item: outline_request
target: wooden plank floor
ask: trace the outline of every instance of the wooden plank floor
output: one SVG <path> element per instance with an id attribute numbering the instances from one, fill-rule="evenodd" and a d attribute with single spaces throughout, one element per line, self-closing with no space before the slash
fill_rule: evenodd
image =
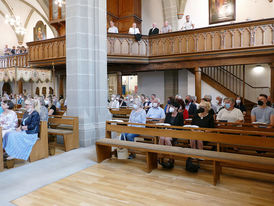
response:
<path id="1" fill-rule="evenodd" d="M 274 205 L 274 175 L 261 174 L 231 169 L 223 169 L 223 174 L 221 177 L 221 183 L 215 187 L 211 184 L 212 180 L 211 170 L 206 168 L 201 170 L 196 174 L 192 174 L 187 172 L 183 169 L 183 165 L 176 166 L 171 172 L 160 168 L 149 174 L 144 171 L 144 160 L 142 157 L 134 160 L 108 160 L 102 163 L 81 171 L 73 175 L 39 189 L 25 196 L 13 201 L 13 204 L 22 206 L 63 205 L 69 206 L 108 205 L 114 206 L 123 205 L 137 206 L 144 205 L 154 205 L 161 206 L 174 205 L 195 206 L 208 205 L 212 206 L 219 205 L 239 205 L 243 206 L 248 205 L 260 205 L 265 206 L 270 205 Z"/>

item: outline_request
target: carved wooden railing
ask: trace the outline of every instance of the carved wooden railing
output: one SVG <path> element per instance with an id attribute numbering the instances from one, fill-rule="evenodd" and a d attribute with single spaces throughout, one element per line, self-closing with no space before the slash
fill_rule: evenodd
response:
<path id="1" fill-rule="evenodd" d="M 29 48 L 29 60 L 30 64 L 40 62 L 38 63 L 45 64 L 51 64 L 56 62 L 59 63 L 65 63 L 66 51 L 66 43 L 65 36 L 61 37 L 46 40 L 31 42 L 27 43 L 27 44 Z"/>
<path id="2" fill-rule="evenodd" d="M 245 49 L 257 47 L 274 45 L 274 19 L 266 19 L 268 20 L 253 21 L 220 26 L 203 28 L 199 29 L 184 31 L 180 32 L 176 32 L 154 36 L 149 39 L 150 51 L 150 57 L 161 56 L 166 56 L 182 54 L 186 54 L 202 52 L 212 52 L 239 49 Z"/>
<path id="3" fill-rule="evenodd" d="M 4 56 L 0 57 L 0 68 L 5 68 L 16 67 L 14 66 L 19 67 L 28 67 L 29 65 L 28 59 L 28 55 L 27 53 L 25 54 L 14 55 Z"/>
<path id="4" fill-rule="evenodd" d="M 178 61 L 192 59 L 200 59 L 205 58 L 214 60 L 217 56 L 229 58 L 235 55 L 239 56 L 244 55 L 257 55 L 255 51 L 264 52 L 260 55 L 268 54 L 273 55 L 274 47 L 274 18 L 262 20 L 225 25 L 198 29 L 186 31 L 175 32 L 151 36 L 143 36 L 140 41 L 136 41 L 133 35 L 125 34 L 108 34 L 107 40 L 108 60 L 109 63 L 122 63 L 126 62 L 133 63 L 144 63 Z M 40 41 L 31 42 L 27 44 L 29 48 L 29 63 L 36 66 L 40 65 L 65 64 L 66 56 L 66 36 Z M 4 65 L 10 65 L 12 60 L 8 56 L 7 59 L 1 59 Z"/>
<path id="5" fill-rule="evenodd" d="M 136 41 L 134 35 L 124 34 L 108 34 L 107 43 L 108 52 L 108 56 L 129 56 L 148 57 L 149 55 L 149 37 L 145 36 L 139 41 Z"/>

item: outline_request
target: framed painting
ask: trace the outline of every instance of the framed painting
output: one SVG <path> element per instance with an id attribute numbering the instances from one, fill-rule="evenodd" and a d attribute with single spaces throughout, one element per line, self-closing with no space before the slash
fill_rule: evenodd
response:
<path id="1" fill-rule="evenodd" d="M 33 29 L 33 37 L 34 41 L 44 40 L 48 38 L 47 37 L 46 24 L 42 24 L 44 23 L 42 21 L 38 21 L 36 24 L 36 25 Z"/>
<path id="2" fill-rule="evenodd" d="M 230 21 L 234 21 L 236 16 L 236 0 L 209 0 L 209 24 L 213 24 Z"/>

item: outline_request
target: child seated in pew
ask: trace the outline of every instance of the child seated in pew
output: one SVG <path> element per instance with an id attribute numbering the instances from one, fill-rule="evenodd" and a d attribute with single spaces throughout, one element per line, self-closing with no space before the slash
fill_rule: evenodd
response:
<path id="1" fill-rule="evenodd" d="M 14 158 L 19 159 L 28 160 L 29 157 L 32 150 L 32 148 L 36 142 L 38 138 L 39 129 L 40 125 L 40 117 L 38 112 L 34 110 L 34 100 L 30 99 L 29 99 L 25 101 L 25 105 L 27 110 L 24 114 L 22 119 L 21 124 L 15 131 L 8 132 L 3 138 L 3 147 L 8 156 L 9 156 L 8 159 L 12 159 Z"/>

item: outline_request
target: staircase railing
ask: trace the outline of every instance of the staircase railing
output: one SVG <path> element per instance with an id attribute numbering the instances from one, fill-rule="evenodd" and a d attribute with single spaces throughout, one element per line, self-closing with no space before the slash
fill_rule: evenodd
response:
<path id="1" fill-rule="evenodd" d="M 259 87 L 253 86 L 245 81 L 245 65 L 235 65 L 231 66 L 208 67 L 200 68 L 202 69 L 202 73 L 206 75 L 210 78 L 217 82 L 227 89 L 229 90 L 236 95 L 247 99 L 251 101 L 256 102 L 256 100 L 257 96 L 261 93 L 268 93 L 270 88 L 268 87 Z M 251 94 L 252 92 L 252 95 L 248 95 Z"/>

